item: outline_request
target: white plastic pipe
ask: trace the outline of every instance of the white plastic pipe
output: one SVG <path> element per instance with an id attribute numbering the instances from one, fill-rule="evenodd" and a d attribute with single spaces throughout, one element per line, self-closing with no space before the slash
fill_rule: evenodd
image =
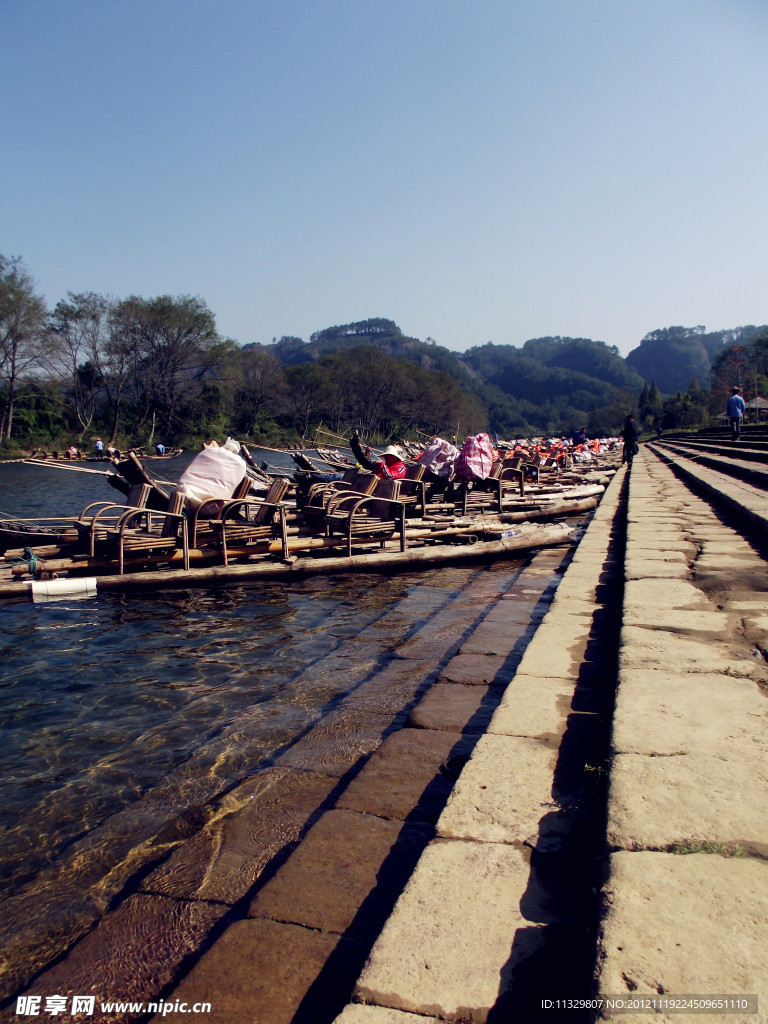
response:
<path id="1" fill-rule="evenodd" d="M 82 598 L 95 597 L 97 593 L 97 578 L 76 578 L 70 579 L 66 578 L 43 581 L 33 581 L 31 585 L 32 598 L 33 602 L 37 603 L 64 598 Z"/>

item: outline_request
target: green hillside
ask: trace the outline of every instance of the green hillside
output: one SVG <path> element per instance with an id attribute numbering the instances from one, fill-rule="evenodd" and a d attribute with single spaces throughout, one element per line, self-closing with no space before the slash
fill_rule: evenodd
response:
<path id="1" fill-rule="evenodd" d="M 768 329 L 766 325 L 760 326 L 750 325 L 707 333 L 705 326 L 689 327 L 674 326 L 652 331 L 644 336 L 639 346 L 630 352 L 626 359 L 627 365 L 637 371 L 644 379 L 654 379 L 660 391 L 666 395 L 687 390 L 692 380 L 696 380 L 705 388 L 709 387 L 712 368 L 723 351 L 731 345 L 747 345 Z"/>

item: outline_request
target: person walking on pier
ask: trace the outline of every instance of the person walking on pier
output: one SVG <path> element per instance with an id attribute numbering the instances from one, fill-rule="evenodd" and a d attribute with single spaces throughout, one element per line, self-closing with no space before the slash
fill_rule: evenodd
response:
<path id="1" fill-rule="evenodd" d="M 731 439 L 735 441 L 739 440 L 742 421 L 745 413 L 745 403 L 740 393 L 742 388 L 734 385 L 731 395 L 728 399 L 726 405 L 726 413 L 728 417 L 731 430 Z"/>
<path id="2" fill-rule="evenodd" d="M 624 441 L 623 454 L 623 462 L 627 463 L 631 470 L 633 456 L 639 452 L 638 443 L 639 431 L 633 416 L 630 413 L 625 420 L 621 435 Z"/>

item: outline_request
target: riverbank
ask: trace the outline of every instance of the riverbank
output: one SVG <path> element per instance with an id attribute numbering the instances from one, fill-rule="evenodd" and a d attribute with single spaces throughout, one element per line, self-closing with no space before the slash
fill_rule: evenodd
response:
<path id="1" fill-rule="evenodd" d="M 614 478 L 572 558 L 553 548 L 539 553 L 521 575 L 482 572 L 460 600 L 427 615 L 414 594 L 414 633 L 381 670 L 370 674 L 319 728 L 327 736 L 344 726 L 345 740 L 326 764 L 312 760 L 313 730 L 263 774 L 226 794 L 191 838 L 136 881 L 131 893 L 26 990 L 30 993 L 74 992 L 95 982 L 129 998 L 161 997 L 167 1004 L 156 1020 L 187 1019 L 174 1005 L 211 1002 L 205 1020 L 316 1024 L 337 1018 L 344 1024 L 424 1024 L 425 1019 L 502 1022 L 564 1019 L 579 1024 L 595 1017 L 588 1004 L 566 1006 L 563 1000 L 758 993 L 765 977 L 766 921 L 766 668 L 765 561 L 760 551 L 644 447 L 628 476 L 623 468 Z M 708 1016 L 735 1024 L 766 1019 L 762 1013 Z M 680 1022 L 700 1017 L 677 1013 L 629 1018 Z M 744 492 L 744 507 L 761 498 Z"/>
<path id="2" fill-rule="evenodd" d="M 768 947 L 768 825 L 765 814 L 768 780 L 766 695 L 768 639 L 765 559 L 759 551 L 647 450 L 642 450 L 629 477 L 623 600 L 607 806 L 605 878 L 601 896 L 595 987 L 563 992 L 558 969 L 531 989 L 526 980 L 542 944 L 568 902 L 565 891 L 554 904 L 540 880 L 540 853 L 567 840 L 570 807 L 562 799 L 556 770 L 576 711 L 577 675 L 586 669 L 589 627 L 600 607 L 599 586 L 611 569 L 608 537 L 620 517 L 619 478 L 610 487 L 498 711 L 460 778 L 428 846 L 356 984 L 355 999 L 338 1018 L 340 1024 L 423 1021 L 424 1016 L 473 1021 L 591 1019 L 588 1000 L 618 999 L 729 995 L 743 1003 L 706 1019 L 742 1023 L 766 1020 L 766 951 Z M 525 728 L 531 713 L 525 679 L 535 680 L 534 702 L 548 701 L 549 715 Z M 699 1014 L 632 1013 L 631 1020 L 694 1021 Z M 763 498 L 752 493 L 743 504 L 759 506 Z"/>

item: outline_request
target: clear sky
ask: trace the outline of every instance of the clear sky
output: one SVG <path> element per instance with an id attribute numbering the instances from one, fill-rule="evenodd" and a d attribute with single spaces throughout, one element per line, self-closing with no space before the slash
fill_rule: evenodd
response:
<path id="1" fill-rule="evenodd" d="M 589 337 L 631 351 L 647 331 L 674 324 L 718 329 L 767 322 L 768 6 L 764 0 L 0 0 L 0 254 L 21 257 L 51 307 L 71 290 L 117 296 L 198 295 L 209 305 L 221 333 L 241 343 L 297 335 L 368 317 L 390 317 L 405 333 L 462 351 L 487 342 L 520 345 L 528 338 L 549 335 Z"/>

